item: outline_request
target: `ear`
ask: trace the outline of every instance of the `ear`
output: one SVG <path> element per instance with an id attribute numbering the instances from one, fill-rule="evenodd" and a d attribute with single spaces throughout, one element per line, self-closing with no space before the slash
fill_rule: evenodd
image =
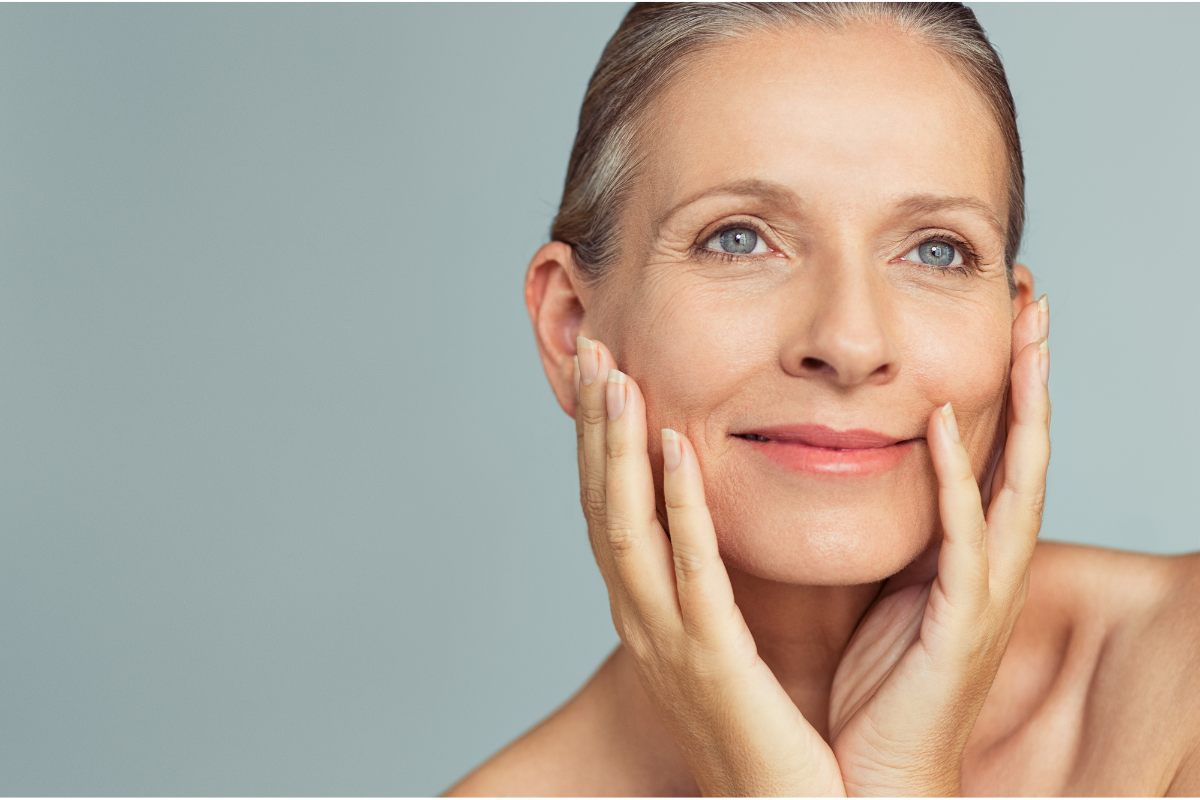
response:
<path id="1" fill-rule="evenodd" d="M 588 292 L 579 285 L 573 253 L 569 245 L 562 242 L 550 242 L 539 249 L 528 266 L 525 284 L 525 300 L 543 366 L 559 404 L 568 415 L 573 417 L 575 409 L 574 360 L 576 353 L 576 339 L 583 325 Z"/>
<path id="2" fill-rule="evenodd" d="M 1024 264 L 1016 263 L 1013 267 L 1013 281 L 1015 285 L 1016 291 L 1012 299 L 1013 319 L 1029 304 L 1034 301 L 1034 279 L 1030 270 Z"/>

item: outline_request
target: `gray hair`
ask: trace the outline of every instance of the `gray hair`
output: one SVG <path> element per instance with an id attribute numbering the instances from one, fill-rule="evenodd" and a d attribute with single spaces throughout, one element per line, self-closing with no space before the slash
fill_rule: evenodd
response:
<path id="1" fill-rule="evenodd" d="M 985 99 L 1004 138 L 1009 164 L 1009 196 L 1005 256 L 1011 285 L 1013 263 L 1020 244 L 1025 213 L 1023 164 L 1013 101 L 1002 63 L 972 11 L 960 3 L 739 3 L 638 3 L 631 9 L 605 49 L 587 87 L 559 211 L 551 227 L 551 239 L 570 244 L 583 278 L 595 281 L 618 256 L 618 218 L 640 162 L 634 148 L 641 111 L 687 65 L 689 56 L 748 33 L 805 25 L 830 30 L 854 24 L 884 22 L 921 38 L 951 60 Z"/>

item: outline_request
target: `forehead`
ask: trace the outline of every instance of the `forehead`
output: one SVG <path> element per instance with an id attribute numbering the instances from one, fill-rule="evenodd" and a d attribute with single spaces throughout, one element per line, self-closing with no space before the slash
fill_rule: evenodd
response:
<path id="1" fill-rule="evenodd" d="M 862 207 L 917 193 L 977 198 L 1003 220 L 1007 202 L 1007 163 L 1002 135 L 983 97 L 954 66 L 921 39 L 882 24 L 856 26 L 833 31 L 799 27 L 780 32 L 758 32 L 731 40 L 694 58 L 648 109 L 639 144 L 645 156 L 643 201 L 668 203 L 723 183 L 758 179 L 781 183 L 825 208 Z"/>

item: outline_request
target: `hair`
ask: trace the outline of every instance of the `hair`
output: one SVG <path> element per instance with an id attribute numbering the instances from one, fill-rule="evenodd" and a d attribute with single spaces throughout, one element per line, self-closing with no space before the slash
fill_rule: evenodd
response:
<path id="1" fill-rule="evenodd" d="M 596 281 L 618 257 L 618 220 L 641 161 L 635 147 L 641 115 L 657 94 L 688 65 L 690 58 L 719 44 L 760 31 L 781 31 L 798 25 L 835 30 L 862 23 L 888 23 L 904 33 L 917 36 L 950 60 L 979 92 L 993 114 L 1005 142 L 1009 166 L 1008 213 L 1004 254 L 1011 288 L 1013 263 L 1019 248 L 1025 216 L 1023 163 L 1013 101 L 1002 63 L 972 11 L 960 3 L 803 3 L 636 3 L 605 48 L 585 94 L 559 211 L 551 227 L 551 239 L 570 244 L 582 279 Z"/>

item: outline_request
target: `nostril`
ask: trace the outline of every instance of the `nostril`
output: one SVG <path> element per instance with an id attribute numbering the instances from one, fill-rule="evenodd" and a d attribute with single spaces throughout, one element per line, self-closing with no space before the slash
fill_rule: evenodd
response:
<path id="1" fill-rule="evenodd" d="M 825 362 L 819 359 L 811 357 L 807 357 L 802 360 L 801 364 L 804 369 L 812 371 L 819 371 L 825 366 Z"/>

